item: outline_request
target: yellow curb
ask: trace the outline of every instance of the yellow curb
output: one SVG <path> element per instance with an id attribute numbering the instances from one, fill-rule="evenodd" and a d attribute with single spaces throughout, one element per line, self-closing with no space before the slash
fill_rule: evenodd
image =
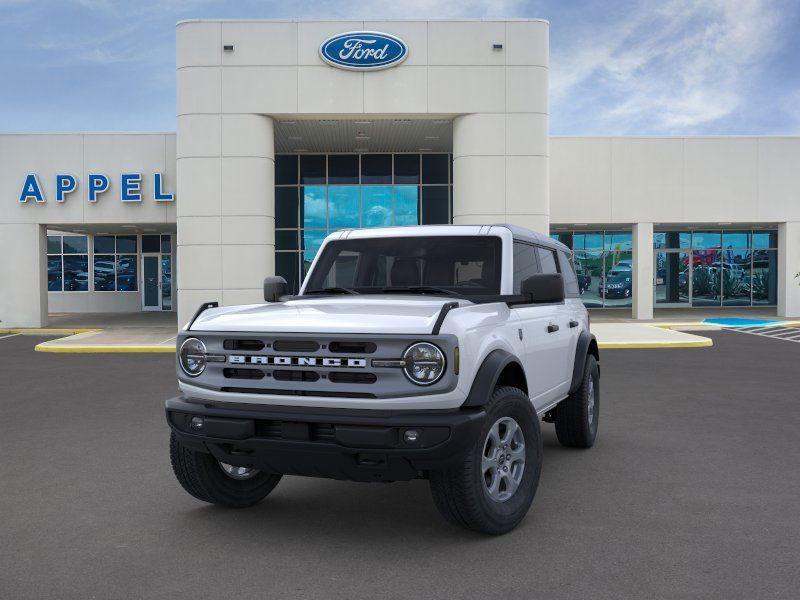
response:
<path id="1" fill-rule="evenodd" d="M 710 339 L 701 339 L 703 340 L 674 342 L 675 341 L 653 341 L 631 342 L 598 342 L 599 348 L 612 349 L 635 348 L 687 348 L 706 347 L 713 346 L 713 341 Z"/>
<path id="2" fill-rule="evenodd" d="M 35 335 L 73 335 L 82 333 L 99 332 L 104 331 L 101 329 L 96 329 L 52 328 L 13 328 L 9 329 L 0 329 L 0 334 L 12 334 Z"/>
<path id="3" fill-rule="evenodd" d="M 169 353 L 174 354 L 176 351 L 175 347 L 165 346 L 138 346 L 86 345 L 82 346 L 74 345 L 50 345 L 46 342 L 35 346 L 34 350 L 39 352 L 62 353 Z"/>

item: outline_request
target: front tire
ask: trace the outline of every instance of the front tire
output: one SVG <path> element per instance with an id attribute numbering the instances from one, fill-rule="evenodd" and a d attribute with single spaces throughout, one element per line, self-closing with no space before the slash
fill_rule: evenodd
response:
<path id="1" fill-rule="evenodd" d="M 502 387 L 496 389 L 485 408 L 487 416 L 478 438 L 451 469 L 430 473 L 430 483 L 433 500 L 443 517 L 453 523 L 483 533 L 496 535 L 505 533 L 515 528 L 527 514 L 538 487 L 542 460 L 542 442 L 539 422 L 528 396 L 518 388 Z"/>
<path id="2" fill-rule="evenodd" d="M 170 455 L 173 471 L 180 484 L 189 494 L 202 501 L 229 508 L 243 508 L 255 505 L 270 493 L 281 479 L 281 475 L 264 473 L 253 469 L 241 468 L 219 462 L 210 454 L 194 450 L 185 446 L 171 432 L 170 443 Z"/>
<path id="3" fill-rule="evenodd" d="M 593 355 L 588 355 L 586 361 L 583 377 L 579 388 L 556 406 L 553 412 L 556 434 L 559 441 L 564 447 L 589 448 L 595 443 L 598 428 L 600 401 L 599 370 L 596 359 Z"/>

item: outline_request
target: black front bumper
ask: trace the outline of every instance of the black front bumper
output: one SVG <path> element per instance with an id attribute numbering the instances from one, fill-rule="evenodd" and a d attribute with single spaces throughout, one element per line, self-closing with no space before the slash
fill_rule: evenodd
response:
<path id="1" fill-rule="evenodd" d="M 239 466 L 251 466 L 267 472 L 360 481 L 390 481 L 415 479 L 429 471 L 446 468 L 476 441 L 486 413 L 480 408 L 445 411 L 419 411 L 323 410 L 283 407 L 208 405 L 177 397 L 166 401 L 167 422 L 183 445 L 211 454 L 220 461 Z M 415 443 L 406 441 L 405 432 L 414 429 L 419 437 Z"/>

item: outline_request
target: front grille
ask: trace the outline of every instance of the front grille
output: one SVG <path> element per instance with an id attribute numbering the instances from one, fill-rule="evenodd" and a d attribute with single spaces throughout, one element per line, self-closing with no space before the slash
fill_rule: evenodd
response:
<path id="1" fill-rule="evenodd" d="M 309 423 L 268 420 L 255 420 L 255 433 L 256 437 L 279 440 L 284 439 L 303 441 L 307 440 L 321 442 L 329 442 L 333 443 L 335 440 L 335 430 L 334 425 L 330 424 L 313 422 Z"/>
<path id="2" fill-rule="evenodd" d="M 377 350 L 377 346 L 374 342 L 360 341 L 332 341 L 329 345 L 330 352 L 335 353 L 362 354 L 369 354 L 373 353 Z"/>
<path id="3" fill-rule="evenodd" d="M 223 343 L 223 348 L 226 350 L 251 351 L 260 351 L 265 348 L 265 344 L 263 341 L 255 339 L 226 339 Z"/>
<path id="4" fill-rule="evenodd" d="M 276 381 L 307 381 L 314 382 L 319 380 L 321 376 L 317 373 L 312 371 L 288 370 L 275 370 L 272 375 Z"/>
<path id="5" fill-rule="evenodd" d="M 373 373 L 351 372 L 331 372 L 328 377 L 331 382 L 338 383 L 346 383 L 369 384 L 375 383 L 377 380 L 377 376 Z"/>
<path id="6" fill-rule="evenodd" d="M 273 349 L 277 352 L 307 352 L 311 353 L 316 352 L 320 349 L 320 345 L 316 341 L 302 340 L 276 340 L 273 344 Z"/>
<path id="7" fill-rule="evenodd" d="M 225 378 L 234 379 L 242 379 L 259 380 L 264 378 L 265 374 L 264 372 L 258 369 L 228 368 L 223 368 L 223 374 Z"/>
<path id="8" fill-rule="evenodd" d="M 306 390 L 288 389 L 260 388 L 238 387 L 226 387 L 221 388 L 220 392 L 273 395 L 296 396 L 305 396 L 339 398 L 352 398 L 375 399 L 377 395 L 370 393 L 343 391 Z"/>

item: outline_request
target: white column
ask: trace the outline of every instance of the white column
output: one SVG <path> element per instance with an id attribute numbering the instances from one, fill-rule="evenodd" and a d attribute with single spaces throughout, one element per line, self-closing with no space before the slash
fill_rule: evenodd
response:
<path id="1" fill-rule="evenodd" d="M 46 232 L 45 227 L 35 224 L 0 224 L 0 238 L 8 251 L 0 254 L 0 279 L 3 283 L 3 288 L 0 294 L 0 328 L 21 327 L 42 327 L 47 325 L 47 277 Z"/>
<path id="2" fill-rule="evenodd" d="M 541 113 L 479 113 L 460 116 L 454 120 L 453 141 L 453 173 L 454 181 L 453 204 L 453 220 L 455 224 L 513 223 L 545 234 L 549 233 L 549 196 L 548 115 Z"/>
<path id="3" fill-rule="evenodd" d="M 653 223 L 638 223 L 633 226 L 632 235 L 633 249 L 632 314 L 633 319 L 648 320 L 653 318 L 654 291 L 653 286 L 653 264 L 654 260 L 653 249 Z"/>
<path id="4" fill-rule="evenodd" d="M 800 222 L 787 222 L 779 224 L 778 235 L 778 285 L 777 314 L 782 317 L 795 318 L 800 317 L 800 277 L 795 278 L 796 273 L 800 272 Z"/>
<path id="5" fill-rule="evenodd" d="M 252 114 L 226 115 L 185 115 L 178 118 L 178 187 L 180 194 L 177 207 L 178 229 L 178 317 L 181 327 L 188 321 L 202 302 L 215 301 L 228 305 L 263 302 L 263 278 L 274 273 L 274 131 L 272 117 Z"/>

